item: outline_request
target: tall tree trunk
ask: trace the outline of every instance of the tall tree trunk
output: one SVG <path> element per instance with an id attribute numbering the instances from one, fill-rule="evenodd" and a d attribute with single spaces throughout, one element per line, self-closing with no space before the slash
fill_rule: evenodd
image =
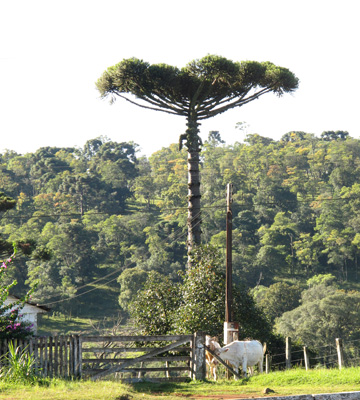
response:
<path id="1" fill-rule="evenodd" d="M 201 197 L 200 190 L 200 177 L 199 166 L 201 146 L 201 141 L 199 134 L 198 124 L 195 117 L 189 117 L 187 124 L 188 127 L 186 131 L 186 146 L 188 150 L 188 217 L 187 221 L 188 229 L 188 238 L 187 242 L 188 256 L 188 265 L 190 265 L 190 254 L 193 247 L 201 243 L 201 218 L 200 201 Z"/>

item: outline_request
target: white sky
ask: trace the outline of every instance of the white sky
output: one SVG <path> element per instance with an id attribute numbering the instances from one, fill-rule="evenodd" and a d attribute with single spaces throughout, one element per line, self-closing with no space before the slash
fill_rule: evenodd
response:
<path id="1" fill-rule="evenodd" d="M 104 70 L 125 58 L 136 57 L 152 63 L 163 63 L 183 67 L 190 61 L 212 53 L 237 61 L 248 60 L 267 61 L 288 68 L 300 78 L 300 87 L 295 93 L 281 98 L 268 94 L 256 101 L 203 122 L 201 128 L 201 137 L 206 140 L 209 130 L 219 130 L 227 145 L 244 139 L 244 134 L 234 129 L 236 122 L 244 121 L 250 126 L 248 132 L 278 139 L 288 131 L 299 130 L 319 135 L 326 130 L 347 130 L 352 137 L 360 137 L 359 99 L 359 52 L 360 26 L 357 0 L 184 0 L 178 1 L 160 0 L 0 0 L 0 152 L 9 149 L 22 154 L 35 151 L 43 146 L 82 147 L 86 141 L 104 135 L 115 141 L 133 141 L 140 145 L 142 153 L 148 155 L 178 140 L 179 135 L 185 131 L 185 119 L 159 112 L 141 109 L 120 99 L 112 107 L 107 100 L 100 100 L 94 84 Z"/>

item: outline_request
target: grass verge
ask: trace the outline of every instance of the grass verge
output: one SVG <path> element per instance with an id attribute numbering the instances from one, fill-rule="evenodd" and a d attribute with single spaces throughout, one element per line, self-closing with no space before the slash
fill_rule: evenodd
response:
<path id="1" fill-rule="evenodd" d="M 252 378 L 236 381 L 232 380 L 228 381 L 222 380 L 217 382 L 207 381 L 198 381 L 187 383 L 140 383 L 132 385 L 121 384 L 117 381 L 68 381 L 55 379 L 46 381 L 42 386 L 37 385 L 27 386 L 0 382 L 0 399 L 13 400 L 134 400 L 181 400 L 181 398 L 200 399 L 210 400 L 214 399 L 264 397 L 264 388 L 269 388 L 273 391 L 268 396 L 343 392 L 350 391 L 360 391 L 360 368 L 346 368 L 341 371 L 334 369 L 322 369 L 307 371 L 300 369 L 253 376 Z"/>

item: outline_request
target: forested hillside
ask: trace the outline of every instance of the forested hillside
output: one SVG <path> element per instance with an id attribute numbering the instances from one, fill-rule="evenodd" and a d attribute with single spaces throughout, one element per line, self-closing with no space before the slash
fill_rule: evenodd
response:
<path id="1" fill-rule="evenodd" d="M 1 240 L 17 244 L 21 252 L 6 279 L 17 278 L 19 293 L 36 286 L 34 300 L 65 312 L 88 314 L 98 303 L 98 287 L 105 284 L 113 288 L 105 315 L 127 309 L 128 303 L 142 285 L 149 271 L 156 271 L 174 281 L 180 280 L 178 271 L 184 271 L 186 263 L 187 173 L 185 150 L 179 151 L 175 144 L 157 151 L 148 158 L 137 156 L 137 145 L 133 143 L 117 143 L 102 137 L 88 141 L 83 148 L 41 148 L 36 152 L 22 155 L 9 151 L 1 155 L 0 192 L 16 200 L 16 208 L 1 211 Z M 248 135 L 244 143 L 224 144 L 218 132 L 211 132 L 201 151 L 202 207 L 202 240 L 225 252 L 226 184 L 233 183 L 233 261 L 234 279 L 254 289 L 260 303 L 268 289 L 283 284 L 292 288 L 298 299 L 310 278 L 320 274 L 331 274 L 340 286 L 354 289 L 358 288 L 360 245 L 360 140 L 352 138 L 345 132 L 325 132 L 319 137 L 303 132 L 287 133 L 279 142 L 254 134 Z M 286 305 L 282 313 L 296 307 L 296 301 L 292 306 Z"/>

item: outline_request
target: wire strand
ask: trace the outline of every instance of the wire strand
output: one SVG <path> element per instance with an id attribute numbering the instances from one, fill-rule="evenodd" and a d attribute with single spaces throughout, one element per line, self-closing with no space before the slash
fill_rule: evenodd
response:
<path id="1" fill-rule="evenodd" d="M 100 281 L 114 274 L 115 273 L 120 273 L 118 274 L 120 275 L 115 278 L 108 281 L 104 284 L 100 286 L 96 287 L 84 292 L 68 298 L 59 300 L 44 304 L 40 304 L 43 306 L 48 306 L 68 301 L 86 294 L 95 290 L 100 289 L 106 284 L 106 285 L 116 280 L 120 276 L 123 271 L 119 272 L 120 271 L 112 271 L 112 272 L 103 277 L 102 277 L 97 280 L 76 289 L 77 290 L 79 290 L 86 287 L 91 286 Z M 170 245 L 181 238 L 184 235 L 181 235 L 171 241 Z M 192 221 L 196 219 L 201 213 L 202 212 L 198 212 L 192 219 Z M 130 265 L 136 265 L 136 263 L 134 262 L 132 263 L 126 267 L 126 269 L 130 268 Z M 200 221 L 194 225 L 197 226 L 201 221 Z M 165 238 L 164 241 L 166 240 Z"/>

